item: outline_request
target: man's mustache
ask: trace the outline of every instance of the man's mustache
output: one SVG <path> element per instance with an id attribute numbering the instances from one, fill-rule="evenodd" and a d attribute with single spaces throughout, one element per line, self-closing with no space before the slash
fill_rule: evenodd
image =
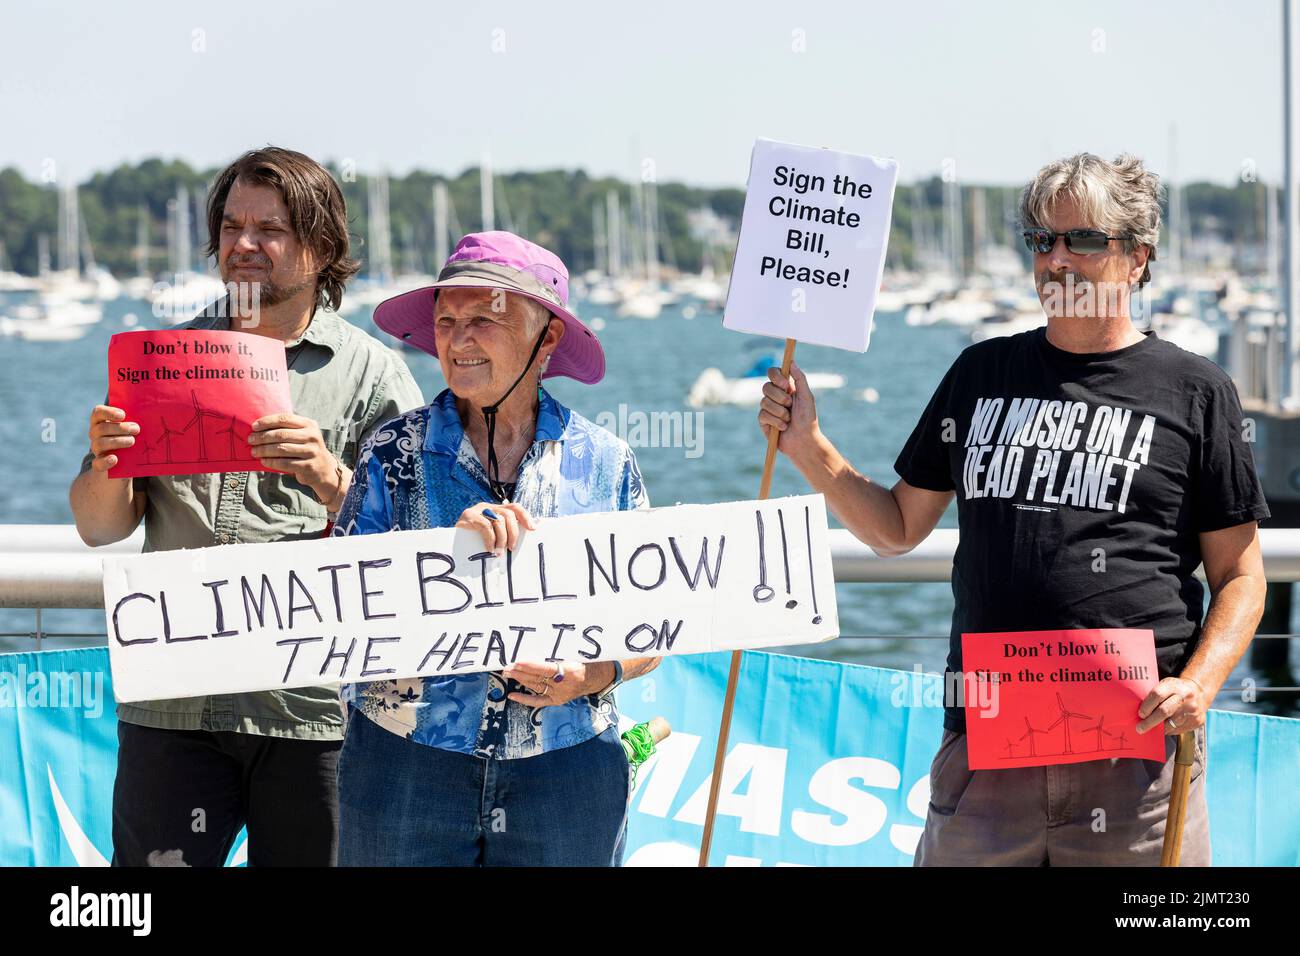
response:
<path id="1" fill-rule="evenodd" d="M 258 266 L 270 268 L 271 264 L 269 257 L 263 256 L 232 256 L 227 259 L 227 267 L 254 266 Z"/>
<path id="2" fill-rule="evenodd" d="M 1064 286 L 1068 280 L 1075 288 L 1086 284 L 1090 281 L 1083 276 L 1070 270 L 1062 270 L 1057 272 L 1045 271 L 1039 272 L 1036 277 L 1037 283 L 1040 287 L 1049 283 L 1056 283 Z"/>

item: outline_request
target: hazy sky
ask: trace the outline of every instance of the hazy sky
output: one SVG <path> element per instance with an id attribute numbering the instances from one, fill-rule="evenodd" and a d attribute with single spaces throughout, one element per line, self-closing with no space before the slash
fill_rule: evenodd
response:
<path id="1" fill-rule="evenodd" d="M 37 178 L 45 161 L 78 180 L 123 161 L 160 156 L 213 166 L 252 146 L 272 142 L 369 170 L 458 172 L 490 151 L 497 170 L 567 167 L 631 178 L 650 157 L 657 180 L 743 186 L 752 139 L 759 136 L 898 158 L 903 181 L 938 173 L 947 158 L 965 182 L 1022 182 L 1050 158 L 1085 149 L 1107 155 L 1134 150 L 1167 175 L 1175 136 L 1177 178 L 1233 182 L 1251 161 L 1262 178 L 1277 178 L 1281 165 L 1281 6 L 1278 0 L 1150 2 L 1011 2 L 795 3 L 425 2 L 215 3 L 0 0 L 0 162 Z"/>

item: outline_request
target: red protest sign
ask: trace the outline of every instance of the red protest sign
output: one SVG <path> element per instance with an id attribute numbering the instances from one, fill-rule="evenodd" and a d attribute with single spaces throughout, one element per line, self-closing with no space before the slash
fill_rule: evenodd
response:
<path id="1" fill-rule="evenodd" d="M 119 462 L 108 473 L 112 478 L 236 471 L 272 471 L 251 454 L 247 440 L 252 421 L 271 413 L 292 411 L 283 343 L 277 339 L 241 332 L 186 330 L 122 332 L 111 337 L 108 351 L 109 379 L 108 404 L 125 410 L 127 419 L 141 426 L 133 446 L 116 452 Z"/>
<path id="2" fill-rule="evenodd" d="M 1158 681 L 1153 631 L 1134 629 L 1075 629 L 1019 632 L 969 633 L 962 635 L 967 743 L 970 769 L 992 769 L 1062 764 L 1123 757 L 1165 761 L 1165 742 L 1161 727 L 1140 735 L 1136 730 L 1139 704 Z"/>

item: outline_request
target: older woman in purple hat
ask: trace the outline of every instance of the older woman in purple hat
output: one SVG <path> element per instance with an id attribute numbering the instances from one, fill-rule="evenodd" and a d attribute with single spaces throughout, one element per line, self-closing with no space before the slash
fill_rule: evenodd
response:
<path id="1" fill-rule="evenodd" d="M 333 534 L 346 535 L 449 526 L 477 530 L 495 553 L 514 548 L 520 534 L 547 517 L 650 507 L 634 455 L 625 442 L 557 402 L 539 383 L 545 377 L 564 375 L 592 385 L 604 376 L 604 354 L 596 337 L 568 308 L 567 270 L 556 255 L 511 233 L 497 231 L 464 236 L 433 285 L 387 300 L 374 313 L 381 329 L 437 357 L 448 385 L 430 404 L 379 425 L 365 447 Z M 516 664 L 502 672 L 372 682 L 353 686 L 348 729 L 339 767 L 340 865 L 619 865 L 621 858 L 630 783 L 613 691 L 621 682 L 653 670 L 657 657 L 619 662 Z"/>

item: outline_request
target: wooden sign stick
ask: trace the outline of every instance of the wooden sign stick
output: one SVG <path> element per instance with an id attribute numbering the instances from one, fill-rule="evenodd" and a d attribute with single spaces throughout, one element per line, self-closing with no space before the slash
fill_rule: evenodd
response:
<path id="1" fill-rule="evenodd" d="M 734 651 L 731 660 L 715 756 L 698 866 L 707 867 L 724 763 L 726 754 L 735 695 L 743 651 Z M 773 427 L 769 435 L 758 500 L 765 500 L 769 497 L 780 432 Z M 782 376 L 789 377 L 797 340 L 787 337 L 781 366 Z"/>
<path id="2" fill-rule="evenodd" d="M 1195 742 L 1195 730 L 1178 734 L 1172 783 L 1160 866 L 1165 867 L 1178 867 L 1179 863 L 1190 780 L 1194 762 Z"/>

